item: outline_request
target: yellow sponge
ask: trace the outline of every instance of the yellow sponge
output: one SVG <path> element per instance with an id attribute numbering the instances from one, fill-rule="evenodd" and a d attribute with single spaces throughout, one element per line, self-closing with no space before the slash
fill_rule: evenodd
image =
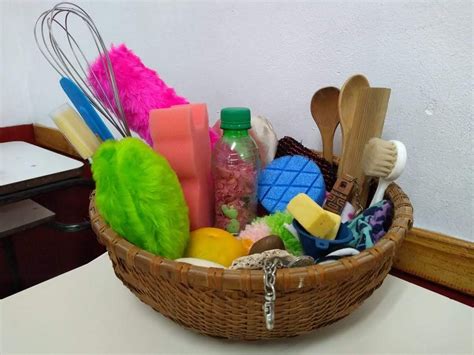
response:
<path id="1" fill-rule="evenodd" d="M 324 239 L 333 240 L 336 238 L 341 222 L 341 216 L 332 212 L 325 210 L 324 211 L 328 217 L 334 221 L 334 226 L 331 230 L 330 232 L 323 237 Z"/>
<path id="2" fill-rule="evenodd" d="M 336 218 L 328 214 L 328 212 L 324 210 L 314 201 L 307 195 L 303 193 L 297 195 L 288 203 L 287 208 L 288 212 L 311 234 L 318 237 L 328 239 L 333 239 L 336 237 L 329 238 L 329 235 L 333 235 L 335 230 L 337 234 L 338 227 Z M 339 219 L 339 225 L 340 223 L 340 217 Z"/>

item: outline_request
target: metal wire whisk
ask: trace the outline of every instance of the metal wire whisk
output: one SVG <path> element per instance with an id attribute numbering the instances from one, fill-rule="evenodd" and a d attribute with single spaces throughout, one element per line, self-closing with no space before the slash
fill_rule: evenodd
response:
<path id="1" fill-rule="evenodd" d="M 71 80 L 83 91 L 93 105 L 123 137 L 131 136 L 119 95 L 114 72 L 106 46 L 95 24 L 89 14 L 78 5 L 68 2 L 61 2 L 40 15 L 35 23 L 34 32 L 35 41 L 41 53 L 58 74 Z M 87 79 L 90 63 L 75 37 L 70 31 L 71 18 L 76 18 L 86 26 L 90 33 L 102 63 L 107 77 L 108 83 L 112 89 L 114 105 L 112 105 L 102 86 L 99 86 L 106 105 L 102 102 L 89 83 Z M 96 79 L 95 73 L 91 71 L 91 75 Z M 117 107 L 115 113 L 110 107 Z M 63 40 L 63 46 L 60 45 Z"/>

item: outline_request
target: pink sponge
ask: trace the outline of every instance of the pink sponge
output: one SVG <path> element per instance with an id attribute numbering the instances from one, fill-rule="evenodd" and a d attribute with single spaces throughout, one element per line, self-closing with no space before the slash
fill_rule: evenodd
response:
<path id="1" fill-rule="evenodd" d="M 166 157 L 178 177 L 182 187 L 189 210 L 191 230 L 213 225 L 213 211 L 214 199 L 211 178 L 211 153 L 207 107 L 204 103 L 174 106 L 170 108 L 151 110 L 150 115 L 150 131 L 154 142 L 153 146 L 154 150 Z"/>
<path id="2" fill-rule="evenodd" d="M 151 109 L 166 108 L 176 105 L 189 103 L 186 99 L 177 95 L 173 88 L 167 86 L 165 82 L 158 76 L 157 72 L 146 67 L 139 58 L 123 44 L 116 47 L 112 46 L 109 52 L 109 56 L 113 67 L 121 101 L 127 121 L 131 129 L 139 134 L 148 144 L 152 145 L 152 141 L 149 130 L 149 113 Z M 89 67 L 88 80 L 94 89 L 95 93 L 106 106 L 117 113 L 113 98 L 113 93 L 108 81 L 103 63 L 104 58 L 100 57 Z"/>

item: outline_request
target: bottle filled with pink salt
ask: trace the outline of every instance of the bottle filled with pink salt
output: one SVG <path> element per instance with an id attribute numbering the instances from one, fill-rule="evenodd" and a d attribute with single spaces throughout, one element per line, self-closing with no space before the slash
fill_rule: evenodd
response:
<path id="1" fill-rule="evenodd" d="M 221 128 L 224 133 L 213 149 L 212 169 L 215 191 L 215 219 L 216 227 L 224 229 L 231 233 L 236 234 L 256 217 L 257 207 L 257 189 L 258 173 L 260 165 L 257 145 L 247 132 L 251 127 L 251 114 L 249 108 L 225 108 L 221 110 Z"/>

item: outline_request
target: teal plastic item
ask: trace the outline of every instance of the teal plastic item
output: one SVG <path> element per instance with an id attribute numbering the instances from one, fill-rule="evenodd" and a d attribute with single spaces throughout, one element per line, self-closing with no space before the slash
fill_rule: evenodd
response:
<path id="1" fill-rule="evenodd" d="M 71 101 L 88 126 L 94 134 L 104 141 L 110 139 L 114 139 L 114 137 L 110 131 L 106 126 L 92 105 L 87 97 L 79 87 L 71 80 L 68 78 L 64 77 L 60 79 L 60 84 L 63 90 Z"/>

